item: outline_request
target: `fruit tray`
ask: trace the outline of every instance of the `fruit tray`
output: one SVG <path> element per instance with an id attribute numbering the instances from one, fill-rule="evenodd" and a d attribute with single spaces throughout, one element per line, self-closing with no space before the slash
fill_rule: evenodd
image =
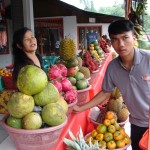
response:
<path id="1" fill-rule="evenodd" d="M 130 143 L 126 145 L 122 148 L 117 148 L 112 150 L 125 150 L 131 145 L 131 141 Z M 91 135 L 91 133 L 89 133 L 85 135 L 85 141 L 87 137 Z M 102 149 L 105 150 L 110 150 L 108 149 Z"/>

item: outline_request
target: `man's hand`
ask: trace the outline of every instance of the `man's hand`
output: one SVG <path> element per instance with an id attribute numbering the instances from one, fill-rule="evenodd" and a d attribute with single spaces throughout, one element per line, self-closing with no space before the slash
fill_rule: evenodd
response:
<path id="1" fill-rule="evenodd" d="M 76 104 L 73 108 L 73 113 L 78 113 L 82 112 L 81 107 L 77 105 Z"/>

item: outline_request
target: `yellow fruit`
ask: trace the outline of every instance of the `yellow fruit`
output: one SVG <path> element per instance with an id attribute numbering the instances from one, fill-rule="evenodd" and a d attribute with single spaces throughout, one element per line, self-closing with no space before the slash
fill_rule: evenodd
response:
<path id="1" fill-rule="evenodd" d="M 104 125 L 109 126 L 111 125 L 111 121 L 109 119 L 105 119 L 103 122 Z"/>
<path id="2" fill-rule="evenodd" d="M 107 127 L 107 131 L 111 133 L 113 133 L 117 130 L 116 129 L 114 125 L 111 125 Z"/>
<path id="3" fill-rule="evenodd" d="M 96 129 L 98 133 L 105 133 L 107 131 L 107 127 L 103 124 L 99 124 Z"/>
<path id="4" fill-rule="evenodd" d="M 113 134 L 109 132 L 106 132 L 104 135 L 104 140 L 107 142 L 111 141 L 112 139 L 113 141 Z"/>
<path id="5" fill-rule="evenodd" d="M 123 136 L 121 132 L 119 131 L 115 131 L 117 132 L 114 132 L 113 136 L 114 140 L 122 140 L 123 138 Z"/>
<path id="6" fill-rule="evenodd" d="M 106 145 L 108 149 L 115 149 L 116 148 L 116 144 L 114 140 L 112 140 L 108 142 L 107 143 Z"/>
<path id="7" fill-rule="evenodd" d="M 94 129 L 91 133 L 91 134 L 93 138 L 97 136 L 98 132 L 95 130 Z"/>
<path id="8" fill-rule="evenodd" d="M 127 135 L 125 135 L 123 139 L 125 144 L 126 144 L 126 145 L 130 143 L 131 141 L 130 137 Z"/>
<path id="9" fill-rule="evenodd" d="M 120 140 L 116 141 L 116 144 L 117 148 L 122 148 L 126 145 L 125 144 L 124 140 Z"/>
<path id="10" fill-rule="evenodd" d="M 100 133 L 96 135 L 96 140 L 101 141 L 103 140 L 104 136 L 102 133 Z"/>

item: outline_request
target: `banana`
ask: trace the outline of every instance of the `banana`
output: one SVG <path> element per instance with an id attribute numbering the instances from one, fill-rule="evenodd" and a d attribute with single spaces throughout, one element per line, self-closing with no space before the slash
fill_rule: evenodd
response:
<path id="1" fill-rule="evenodd" d="M 7 104 L 10 99 L 10 98 L 15 91 L 16 90 L 4 90 L 0 92 L 0 113 L 3 114 L 8 114 L 7 105 Z"/>

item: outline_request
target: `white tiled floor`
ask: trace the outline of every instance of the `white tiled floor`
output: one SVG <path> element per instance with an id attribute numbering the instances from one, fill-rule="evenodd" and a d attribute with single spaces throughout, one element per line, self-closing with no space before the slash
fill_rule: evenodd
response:
<path id="1" fill-rule="evenodd" d="M 0 126 L 0 150 L 17 150 L 14 145 L 14 144 L 11 139 L 8 135 L 6 131 L 5 131 L 1 125 Z M 130 123 L 129 122 L 125 124 L 125 129 L 127 134 L 130 136 Z M 126 150 L 132 150 L 131 146 Z"/>

